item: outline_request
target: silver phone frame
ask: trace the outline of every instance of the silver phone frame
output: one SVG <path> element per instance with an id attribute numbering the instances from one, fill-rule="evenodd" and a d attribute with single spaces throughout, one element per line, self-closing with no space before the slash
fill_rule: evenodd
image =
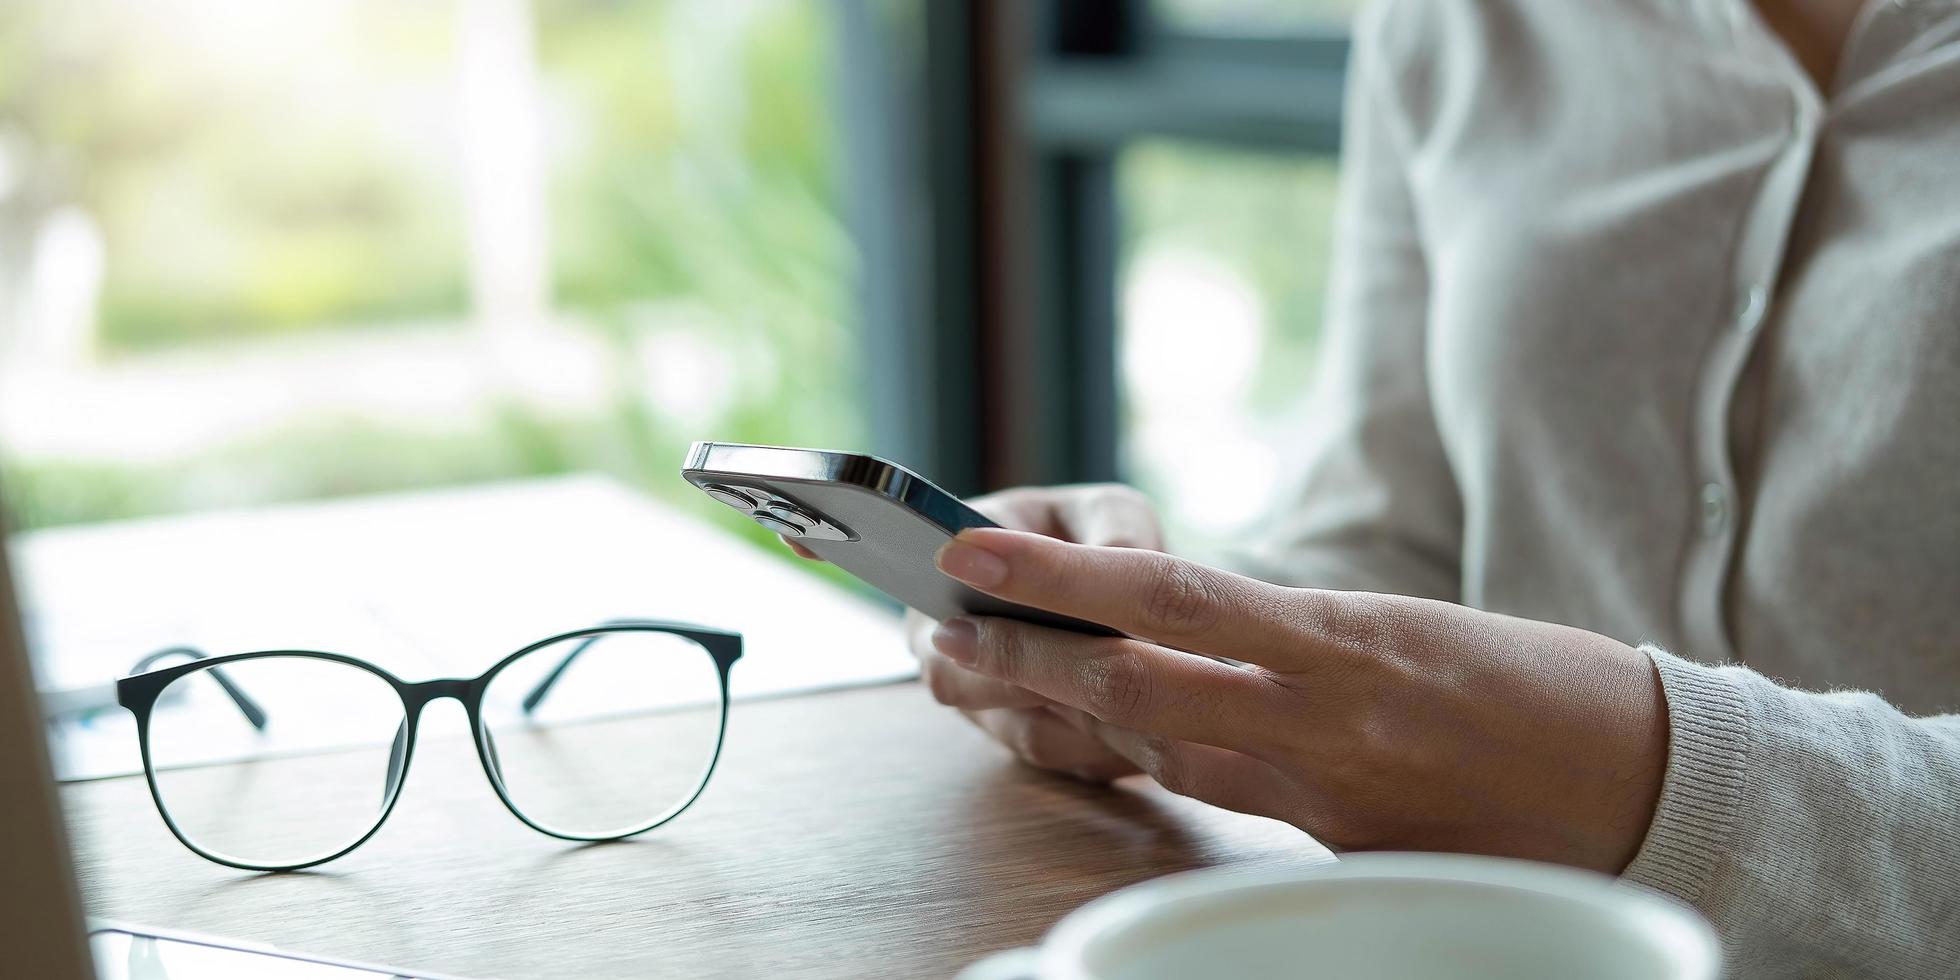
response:
<path id="1" fill-rule="evenodd" d="M 967 528 L 999 526 L 954 495 L 899 464 L 869 454 L 751 444 L 698 441 L 692 444 L 682 468 L 683 477 L 699 488 L 702 482 L 697 475 L 712 483 L 714 473 L 746 474 L 784 480 L 848 484 L 868 490 L 905 505 L 952 536 Z"/>

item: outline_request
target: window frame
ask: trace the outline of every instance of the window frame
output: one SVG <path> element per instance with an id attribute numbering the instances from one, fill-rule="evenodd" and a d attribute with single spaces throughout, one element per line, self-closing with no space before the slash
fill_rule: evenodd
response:
<path id="1" fill-rule="evenodd" d="M 1122 214 L 1116 186 L 1119 155 L 1141 140 L 1173 139 L 1281 154 L 1337 155 L 1349 38 L 1344 24 L 1278 38 L 1206 34 L 1168 28 L 1155 18 L 1147 0 L 1042 0 L 1033 4 L 959 0 L 925 5 L 910 27 L 919 39 L 909 74 L 921 98 L 885 121 L 900 132 L 866 133 L 866 105 L 846 109 L 852 152 L 911 153 L 921 185 L 912 196 L 925 216 L 923 232 L 894 214 L 908 198 L 859 184 L 857 216 L 868 221 L 865 315 L 875 449 L 921 469 L 958 494 L 1019 484 L 1120 480 L 1122 393 L 1117 373 Z M 867 49 L 846 39 L 843 62 L 856 63 Z M 861 86 L 849 98 L 876 97 Z"/>

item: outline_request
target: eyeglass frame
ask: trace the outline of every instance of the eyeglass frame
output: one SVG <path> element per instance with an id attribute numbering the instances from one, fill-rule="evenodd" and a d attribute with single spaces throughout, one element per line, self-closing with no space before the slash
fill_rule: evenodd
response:
<path id="1" fill-rule="evenodd" d="M 475 678 L 406 682 L 372 662 L 344 654 L 310 650 L 264 650 L 209 656 L 191 647 L 171 647 L 149 655 L 141 664 L 168 655 L 193 656 L 191 662 L 132 674 L 116 680 L 117 702 L 135 716 L 145 778 L 158 812 L 168 829 L 188 850 L 215 863 L 245 871 L 286 872 L 318 866 L 345 856 L 372 838 L 391 815 L 409 773 L 422 711 L 430 702 L 450 697 L 462 704 L 468 718 L 478 759 L 494 791 L 513 816 L 534 830 L 557 839 L 582 842 L 616 841 L 648 832 L 676 818 L 701 796 L 715 771 L 725 740 L 730 705 L 729 682 L 731 668 L 742 656 L 743 638 L 738 632 L 667 620 L 625 619 L 545 637 L 506 656 Z M 225 664 L 277 657 L 294 657 L 331 661 L 367 671 L 390 685 L 405 709 L 396 741 L 401 746 L 398 772 L 391 761 L 392 786 L 374 824 L 354 842 L 327 856 L 290 864 L 253 864 L 218 855 L 193 842 L 172 817 L 160 791 L 150 749 L 150 719 L 159 698 L 172 682 L 193 672 L 209 672 L 255 728 L 263 729 L 268 720 L 263 710 L 219 669 Z M 500 672 L 526 655 L 569 640 L 587 638 L 562 659 L 521 702 L 528 716 L 572 661 L 602 635 L 625 632 L 662 633 L 688 639 L 704 649 L 716 663 L 719 693 L 719 719 L 713 751 L 697 785 L 686 799 L 643 826 L 618 834 L 582 835 L 549 829 L 524 814 L 511 798 L 492 758 L 482 714 L 482 695 Z"/>

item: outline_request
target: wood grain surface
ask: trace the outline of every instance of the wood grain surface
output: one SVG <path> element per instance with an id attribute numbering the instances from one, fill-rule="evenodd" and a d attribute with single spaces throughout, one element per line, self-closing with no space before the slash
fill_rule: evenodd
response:
<path id="1" fill-rule="evenodd" d="M 724 760 L 702 799 L 676 821 L 633 841 L 579 846 L 537 834 L 509 815 L 488 785 L 467 739 L 431 739 L 420 745 L 400 803 L 382 831 L 355 853 L 310 872 L 260 875 L 210 865 L 181 846 L 162 825 L 140 776 L 67 784 L 63 792 L 90 914 L 155 926 L 214 933 L 322 954 L 481 977 L 944 977 L 989 951 L 1031 943 L 1069 909 L 1113 889 L 1169 872 L 1223 863 L 1308 864 L 1331 859 L 1320 845 L 1283 823 L 1214 810 L 1135 779 L 1107 790 L 1028 770 L 911 683 L 735 705 Z"/>

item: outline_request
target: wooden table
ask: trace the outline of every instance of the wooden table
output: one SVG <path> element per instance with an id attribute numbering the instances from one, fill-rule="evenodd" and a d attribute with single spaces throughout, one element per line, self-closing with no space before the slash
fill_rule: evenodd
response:
<path id="1" fill-rule="evenodd" d="M 400 802 L 384 830 L 353 854 L 311 872 L 255 876 L 207 863 L 180 846 L 163 827 L 140 776 L 69 784 L 63 790 L 90 914 L 156 926 L 215 933 L 330 955 L 485 977 L 945 977 L 986 952 L 1031 942 L 1073 907 L 1113 889 L 1168 872 L 1225 862 L 1314 863 L 1331 859 L 1327 851 L 1288 825 L 1207 808 L 1137 779 L 1103 790 L 1026 769 L 912 683 L 735 705 L 724 761 L 701 801 L 675 822 L 628 843 L 577 846 L 537 834 L 514 820 L 490 790 L 466 738 L 422 744 Z"/>

